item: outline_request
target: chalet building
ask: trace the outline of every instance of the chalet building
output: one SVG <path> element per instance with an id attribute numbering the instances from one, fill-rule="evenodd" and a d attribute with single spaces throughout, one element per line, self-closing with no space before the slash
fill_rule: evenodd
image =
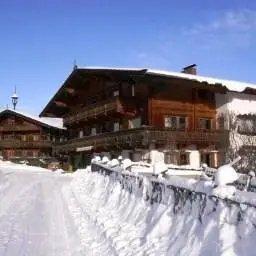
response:
<path id="1" fill-rule="evenodd" d="M 35 159 L 47 160 L 53 157 L 53 147 L 54 143 L 58 142 L 62 142 L 65 138 L 65 130 L 62 124 L 62 120 L 57 119 L 41 118 L 32 116 L 15 110 L 7 109 L 0 112 L 0 155 L 3 159 L 17 161 L 26 160 L 30 162 L 31 160 L 35 164 Z"/>
<path id="2" fill-rule="evenodd" d="M 198 168 L 203 162 L 211 166 L 217 166 L 224 161 L 223 154 L 229 146 L 229 134 L 228 129 L 219 115 L 227 104 L 226 97 L 228 92 L 237 91 L 240 84 L 236 82 L 221 80 L 196 75 L 196 65 L 187 67 L 180 73 L 146 69 L 98 68 L 75 68 L 41 113 L 40 116 L 63 118 L 64 125 L 67 129 L 68 135 L 68 140 L 54 147 L 57 154 L 69 154 L 69 162 L 76 168 L 85 166 L 93 154 L 116 156 L 121 154 L 125 157 L 129 157 L 136 161 L 142 160 L 151 162 L 163 160 L 167 163 L 180 164 L 188 164 Z M 236 93 L 242 95 L 244 90 Z"/>

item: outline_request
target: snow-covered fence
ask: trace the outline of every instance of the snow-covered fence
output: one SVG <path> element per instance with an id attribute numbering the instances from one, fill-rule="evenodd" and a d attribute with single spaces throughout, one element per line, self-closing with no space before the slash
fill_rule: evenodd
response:
<path id="1" fill-rule="evenodd" d="M 256 233 L 256 204 L 255 193 L 238 191 L 230 186 L 226 186 L 214 188 L 212 181 L 201 181 L 174 176 L 167 180 L 160 177 L 147 176 L 132 172 L 120 170 L 120 166 L 111 167 L 110 163 L 94 163 L 85 170 L 80 170 L 74 173 L 74 178 L 71 185 L 65 192 L 65 197 L 70 199 L 68 205 L 76 221 L 76 225 L 81 232 L 81 240 L 84 244 L 85 252 L 80 254 L 91 255 L 183 255 L 234 255 L 253 256 Z M 92 253 L 85 253 L 88 247 L 92 249 Z"/>
<path id="2" fill-rule="evenodd" d="M 188 202 L 192 203 L 198 201 L 199 205 L 200 213 L 203 213 L 207 198 L 218 204 L 220 199 L 225 204 L 231 205 L 229 204 L 237 205 L 239 208 L 245 205 L 251 207 L 256 208 L 256 194 L 250 192 L 238 191 L 237 189 L 235 195 L 229 194 L 228 190 L 218 190 L 212 194 L 213 188 L 212 182 L 199 181 L 192 179 L 186 179 L 176 176 L 168 180 L 161 178 L 153 177 L 149 177 L 126 171 L 121 172 L 109 167 L 102 165 L 103 164 L 92 163 L 91 167 L 91 171 L 100 173 L 103 175 L 108 175 L 114 180 L 118 179 L 124 189 L 128 190 L 131 193 L 140 191 L 145 200 L 154 203 L 168 204 L 171 194 L 174 195 L 175 201 L 175 210 L 176 205 L 183 206 Z M 256 187 L 252 186 L 254 190 Z"/>

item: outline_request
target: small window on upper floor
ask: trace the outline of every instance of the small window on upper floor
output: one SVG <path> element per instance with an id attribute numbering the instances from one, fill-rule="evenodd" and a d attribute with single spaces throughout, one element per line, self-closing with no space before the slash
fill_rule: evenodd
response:
<path id="1" fill-rule="evenodd" d="M 202 129 L 212 129 L 212 119 L 200 118 L 199 123 L 199 128 Z"/>
<path id="2" fill-rule="evenodd" d="M 218 129 L 223 130 L 225 129 L 225 117 L 222 115 L 218 117 Z"/>
<path id="3" fill-rule="evenodd" d="M 238 128 L 238 132 L 242 134 L 255 134 L 256 132 L 256 120 L 255 116 L 251 115 L 252 116 L 238 116 L 237 120 Z"/>
<path id="4" fill-rule="evenodd" d="M 115 90 L 114 92 L 113 90 L 113 96 L 115 97 L 119 96 L 119 90 Z"/>
<path id="5" fill-rule="evenodd" d="M 185 117 L 179 117 L 179 127 L 180 129 L 184 129 L 187 128 L 187 118 Z"/>
<path id="6" fill-rule="evenodd" d="M 165 120 L 165 127 L 176 129 L 178 128 L 177 117 L 175 116 L 171 116 L 169 117 L 165 117 L 164 122 Z"/>

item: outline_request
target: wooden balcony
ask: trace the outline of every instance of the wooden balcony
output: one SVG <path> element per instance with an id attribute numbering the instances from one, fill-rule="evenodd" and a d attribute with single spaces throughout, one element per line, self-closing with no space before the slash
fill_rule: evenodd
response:
<path id="1" fill-rule="evenodd" d="M 63 121 L 65 126 L 68 126 L 77 122 L 83 121 L 87 121 L 90 119 L 94 119 L 98 118 L 102 116 L 105 116 L 111 113 L 120 113 L 126 115 L 126 114 L 130 116 L 136 113 L 136 98 L 132 97 L 128 98 L 124 98 L 116 97 L 105 101 L 101 101 L 91 105 L 72 112 L 72 113 L 65 117 Z"/>
<path id="2" fill-rule="evenodd" d="M 165 145 L 171 143 L 181 143 L 188 144 L 192 143 L 199 144 L 213 144 L 219 146 L 223 145 L 227 146 L 228 140 L 228 131 L 218 130 L 174 130 L 163 128 L 143 127 L 139 128 L 117 131 L 119 132 L 111 132 L 97 135 L 93 136 L 88 136 L 81 138 L 69 140 L 68 142 L 61 144 L 55 145 L 55 151 L 77 151 L 81 147 L 86 147 L 95 149 L 100 148 L 127 148 L 144 147 L 148 147 L 151 142 L 154 142 L 159 145 Z"/>
<path id="3" fill-rule="evenodd" d="M 106 115 L 111 112 L 118 111 L 118 107 L 120 104 L 118 98 L 114 98 L 106 101 L 102 101 L 98 103 L 93 104 L 87 107 L 81 108 L 78 112 L 72 113 L 68 116 L 64 118 L 64 126 L 69 125 L 76 122 L 82 121 L 86 121 L 90 118 L 96 118 L 100 116 L 101 115 Z"/>
<path id="4" fill-rule="evenodd" d="M 19 149 L 26 148 L 48 148 L 52 147 L 53 143 L 50 141 L 45 140 L 31 141 L 23 141 L 16 139 L 2 139 L 4 140 L 0 140 L 0 148 L 12 148 L 10 149 L 17 148 L 21 148 Z"/>

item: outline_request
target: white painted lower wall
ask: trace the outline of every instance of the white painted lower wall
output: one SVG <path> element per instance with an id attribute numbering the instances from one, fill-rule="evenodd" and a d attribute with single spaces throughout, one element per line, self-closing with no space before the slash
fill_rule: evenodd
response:
<path id="1" fill-rule="evenodd" d="M 164 153 L 164 152 L 156 150 L 151 150 L 150 155 L 151 163 L 153 164 L 157 163 L 161 162 L 159 163 L 164 163 L 164 158 L 165 160 Z"/>
<path id="2" fill-rule="evenodd" d="M 192 150 L 194 151 L 190 151 L 189 154 L 189 165 L 194 168 L 196 169 L 200 167 L 201 163 L 200 156 L 200 152 L 197 150 Z"/>

